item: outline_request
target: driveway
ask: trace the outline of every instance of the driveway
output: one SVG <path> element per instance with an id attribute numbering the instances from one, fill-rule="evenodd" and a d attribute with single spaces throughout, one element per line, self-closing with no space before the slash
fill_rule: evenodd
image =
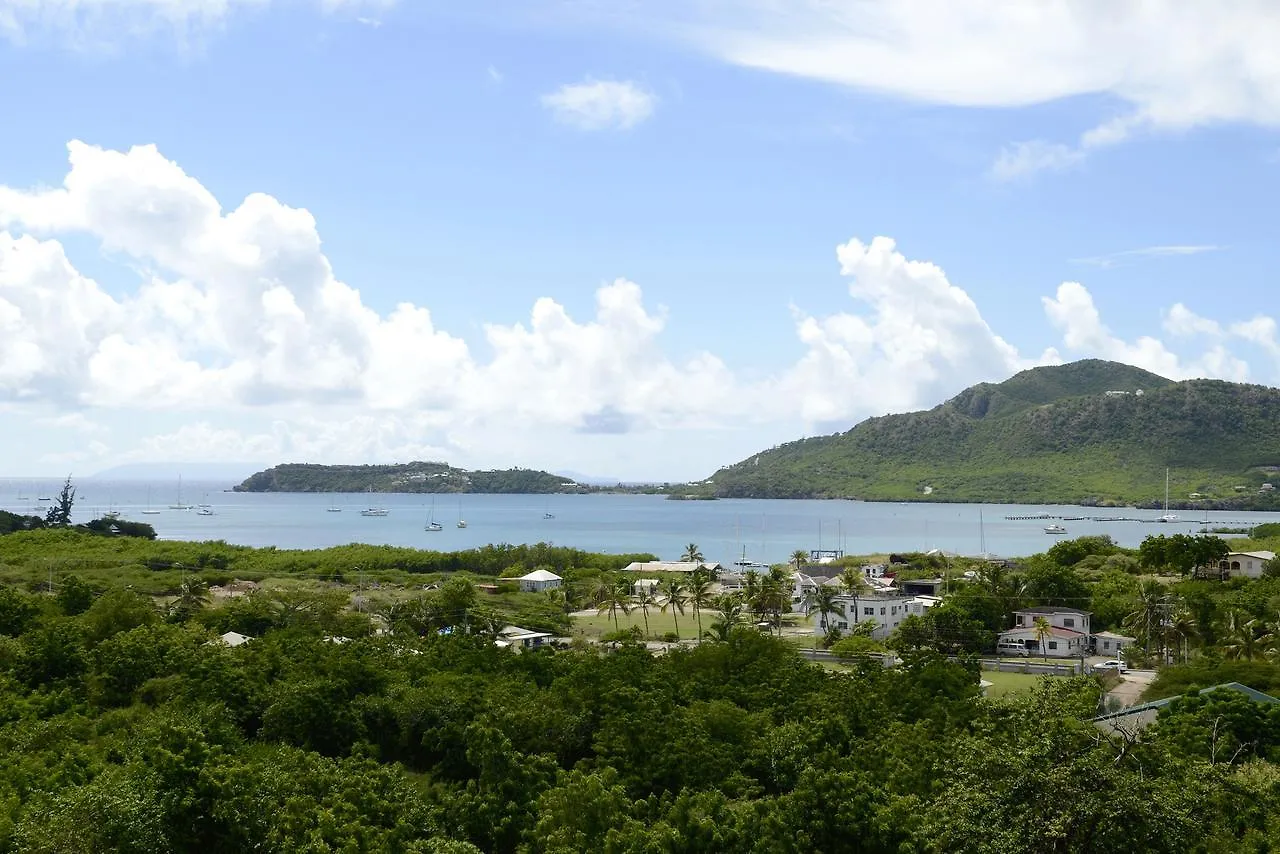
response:
<path id="1" fill-rule="evenodd" d="M 1108 693 L 1108 697 L 1113 697 L 1120 701 L 1121 706 L 1126 708 L 1137 704 L 1141 695 L 1156 677 L 1156 670 L 1130 670 L 1122 675 L 1120 683 Z"/>

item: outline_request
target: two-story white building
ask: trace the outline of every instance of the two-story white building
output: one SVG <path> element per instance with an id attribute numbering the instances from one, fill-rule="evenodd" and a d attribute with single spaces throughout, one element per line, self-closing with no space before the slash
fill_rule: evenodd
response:
<path id="1" fill-rule="evenodd" d="M 1029 655 L 1045 655 L 1049 657 L 1079 657 L 1089 654 L 1091 650 L 1090 613 L 1079 609 L 1053 606 L 1037 606 L 1014 611 L 1014 626 L 1000 634 L 998 648 L 1010 649 L 1017 645 Z M 1048 631 L 1042 640 L 1037 622 L 1041 617 L 1048 625 Z"/>
<path id="2" fill-rule="evenodd" d="M 937 600 L 932 597 L 917 598 L 909 596 L 864 594 L 860 595 L 844 595 L 836 597 L 834 602 L 836 610 L 826 615 L 827 626 L 848 634 L 860 623 L 868 622 L 875 623 L 871 638 L 881 641 L 888 638 L 909 615 L 922 616 Z M 815 634 L 823 635 L 822 616 L 814 611 Z"/>

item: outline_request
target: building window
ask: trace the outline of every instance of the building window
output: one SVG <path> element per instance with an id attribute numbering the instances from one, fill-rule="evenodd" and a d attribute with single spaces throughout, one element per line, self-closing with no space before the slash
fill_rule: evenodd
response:
<path id="1" fill-rule="evenodd" d="M 1063 623 L 1064 627 L 1071 628 L 1075 627 L 1075 622 L 1074 618 L 1064 618 Z"/>
<path id="2" fill-rule="evenodd" d="M 874 607 L 864 607 L 863 611 L 865 616 L 874 616 Z"/>
<path id="3" fill-rule="evenodd" d="M 891 610 L 891 614 L 893 615 L 897 615 L 898 611 L 898 607 L 896 606 L 892 606 Z"/>
<path id="4" fill-rule="evenodd" d="M 1020 626 L 1024 625 L 1024 618 L 1021 614 L 1016 617 L 1016 625 Z"/>
<path id="5" fill-rule="evenodd" d="M 881 606 L 880 611 L 880 615 L 883 616 L 886 614 L 886 608 Z"/>
<path id="6" fill-rule="evenodd" d="M 1048 649 L 1055 650 L 1059 647 L 1056 641 L 1049 641 L 1048 644 Z"/>
<path id="7" fill-rule="evenodd" d="M 1104 650 L 1108 650 L 1110 647 L 1110 642 L 1106 640 L 1104 640 L 1102 645 Z"/>
<path id="8" fill-rule="evenodd" d="M 840 621 L 837 625 L 840 630 L 848 630 L 848 623 L 844 621 Z"/>

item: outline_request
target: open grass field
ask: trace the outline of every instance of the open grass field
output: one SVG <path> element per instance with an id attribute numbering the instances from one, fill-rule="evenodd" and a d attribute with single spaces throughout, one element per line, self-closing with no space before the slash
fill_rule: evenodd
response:
<path id="1" fill-rule="evenodd" d="M 697 621 L 691 611 L 682 615 L 662 612 L 656 609 L 650 609 L 648 615 L 649 637 L 660 638 L 668 632 L 675 632 L 677 622 L 681 639 L 694 639 L 697 635 Z M 572 630 L 575 635 L 579 634 L 589 637 L 598 637 L 615 630 L 614 622 L 608 613 L 598 614 L 592 612 L 588 614 L 576 614 L 571 617 Z M 619 629 L 626 630 L 634 626 L 645 632 L 645 617 L 641 611 L 636 610 L 629 614 L 617 613 Z M 702 611 L 702 622 L 704 631 L 717 616 L 718 612 Z"/>
<path id="2" fill-rule="evenodd" d="M 1030 691 L 1042 678 L 1055 678 L 1031 674 L 994 671 L 984 671 L 980 672 L 982 679 L 993 684 L 986 690 L 986 696 L 993 698 Z"/>

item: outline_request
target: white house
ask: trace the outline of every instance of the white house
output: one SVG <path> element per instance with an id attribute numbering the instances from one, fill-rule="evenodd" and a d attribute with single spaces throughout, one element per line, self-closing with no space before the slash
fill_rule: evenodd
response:
<path id="1" fill-rule="evenodd" d="M 835 610 L 826 615 L 827 626 L 843 633 L 850 632 L 858 623 L 871 622 L 876 624 L 870 636 L 876 640 L 885 640 L 909 615 L 922 616 L 933 603 L 926 603 L 916 597 L 866 594 L 839 596 L 835 598 Z M 819 614 L 815 624 L 814 634 L 824 634 L 821 626 L 822 618 Z"/>
<path id="2" fill-rule="evenodd" d="M 1100 655 L 1109 658 L 1120 658 L 1125 649 L 1136 643 L 1136 638 L 1131 637 L 1108 631 L 1103 631 L 1093 634 L 1093 650 L 1095 655 Z"/>
<path id="3" fill-rule="evenodd" d="M 530 649 L 543 646 L 554 636 L 549 633 L 536 631 L 512 625 L 508 625 L 501 630 L 495 640 L 495 645 L 505 648 L 512 647 L 519 649 Z"/>
<path id="4" fill-rule="evenodd" d="M 561 577 L 547 570 L 535 570 L 519 578 L 519 584 L 521 592 L 539 592 L 562 587 L 562 581 Z"/>
<path id="5" fill-rule="evenodd" d="M 1016 644 L 1024 648 L 1028 654 L 1067 658 L 1072 657 L 1081 657 L 1089 653 L 1091 642 L 1089 619 L 1090 613 L 1079 609 L 1051 606 L 1043 606 L 1020 609 L 1014 612 L 1014 627 L 999 634 L 1000 646 L 1007 647 Z M 1037 628 L 1037 620 L 1042 618 L 1049 624 L 1049 631 L 1042 641 Z"/>
<path id="6" fill-rule="evenodd" d="M 631 586 L 633 595 L 640 596 L 646 593 L 652 594 L 656 593 L 660 585 L 660 580 L 655 578 L 642 578 L 634 581 Z"/>
<path id="7" fill-rule="evenodd" d="M 791 597 L 791 613 L 809 613 L 811 609 L 810 604 L 819 584 L 814 578 L 802 572 L 795 572 L 793 576 L 793 589 Z"/>
<path id="8" fill-rule="evenodd" d="M 1249 552 L 1231 552 L 1222 560 L 1218 564 L 1219 576 L 1224 579 L 1232 577 L 1261 578 L 1263 570 L 1263 565 L 1275 558 L 1275 552 L 1264 550 Z"/>
<path id="9" fill-rule="evenodd" d="M 234 631 L 229 631 L 219 636 L 219 641 L 224 645 L 231 647 L 237 647 L 255 639 L 249 636 L 246 636 Z"/>

